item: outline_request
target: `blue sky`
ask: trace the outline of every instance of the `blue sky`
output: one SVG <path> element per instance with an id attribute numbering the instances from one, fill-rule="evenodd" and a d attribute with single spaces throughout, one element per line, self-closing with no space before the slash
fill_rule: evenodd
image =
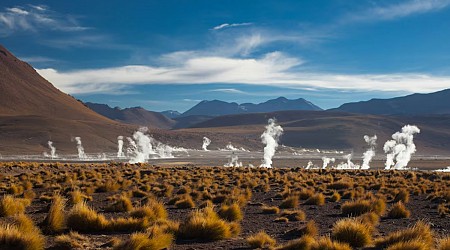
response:
<path id="1" fill-rule="evenodd" d="M 99 102 L 122 107 L 139 106 L 158 111 L 170 109 L 184 111 L 202 100 L 218 99 L 239 102 L 260 102 L 281 96 L 292 99 L 303 97 L 324 108 L 336 107 L 346 102 L 397 96 L 415 92 L 432 92 L 450 87 L 450 0 L 391 0 L 369 1 L 355 0 L 255 1 L 251 0 L 229 1 L 171 1 L 60 1 L 56 0 L 38 1 L 15 1 L 5 0 L 0 3 L 0 42 L 20 58 L 28 62 L 57 87 L 85 101 Z"/>

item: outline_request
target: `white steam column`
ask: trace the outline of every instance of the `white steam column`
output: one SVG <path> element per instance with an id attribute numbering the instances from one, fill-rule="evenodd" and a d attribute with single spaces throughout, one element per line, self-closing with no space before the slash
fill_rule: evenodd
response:
<path id="1" fill-rule="evenodd" d="M 85 153 L 84 148 L 82 145 L 81 139 L 82 138 L 78 137 L 73 138 L 75 139 L 77 145 L 78 157 L 80 159 L 86 159 L 87 157 Z"/>
<path id="2" fill-rule="evenodd" d="M 266 145 L 264 148 L 264 157 L 263 162 L 260 166 L 260 167 L 271 168 L 272 166 L 272 159 L 278 146 L 278 143 L 279 139 L 283 133 L 283 130 L 281 126 L 276 124 L 276 120 L 274 119 L 270 119 L 268 120 L 268 124 L 266 127 L 266 131 L 264 131 L 262 135 L 261 134 L 262 143 Z"/>
<path id="3" fill-rule="evenodd" d="M 362 169 L 370 169 L 370 163 L 375 155 L 375 150 L 377 138 L 376 134 L 372 137 L 365 135 L 364 138 L 365 141 L 369 147 L 367 151 L 363 153 L 363 162 L 361 168 Z"/>
<path id="4" fill-rule="evenodd" d="M 203 137 L 203 142 L 202 149 L 205 151 L 210 151 L 206 148 L 210 145 L 211 141 L 209 138 L 205 137 Z"/>
<path id="5" fill-rule="evenodd" d="M 323 164 L 322 169 L 326 169 L 328 165 L 329 164 L 333 162 L 335 162 L 335 158 L 322 157 Z"/>
<path id="6" fill-rule="evenodd" d="M 123 136 L 119 136 L 117 137 L 118 143 L 118 148 L 117 157 L 120 158 L 124 157 L 123 148 Z"/>
<path id="7" fill-rule="evenodd" d="M 388 140 L 384 145 L 384 150 L 387 155 L 385 166 L 385 170 L 396 169 L 401 170 L 406 168 L 408 164 L 411 159 L 412 154 L 416 153 L 416 147 L 413 141 L 414 135 L 420 133 L 420 129 L 416 126 L 412 125 L 407 125 L 403 127 L 401 132 L 397 132 L 391 136 L 393 140 Z"/>

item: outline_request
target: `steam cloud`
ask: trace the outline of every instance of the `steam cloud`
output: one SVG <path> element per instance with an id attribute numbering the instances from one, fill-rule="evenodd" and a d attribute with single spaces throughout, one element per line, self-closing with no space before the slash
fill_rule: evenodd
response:
<path id="1" fill-rule="evenodd" d="M 129 147 L 127 149 L 127 153 L 130 158 L 130 163 L 140 163 L 147 162 L 150 158 L 151 155 L 156 155 L 160 158 L 175 158 L 171 153 L 175 150 L 170 146 L 162 143 L 154 139 L 154 138 L 147 134 L 148 131 L 148 127 L 142 127 L 133 134 L 133 138 L 126 137 L 129 143 Z"/>
<path id="2" fill-rule="evenodd" d="M 117 157 L 124 157 L 123 148 L 123 136 L 119 136 L 117 137 L 118 143 L 118 148 Z"/>
<path id="3" fill-rule="evenodd" d="M 322 169 L 326 169 L 328 165 L 329 164 L 333 162 L 335 162 L 335 158 L 322 157 L 323 165 Z"/>
<path id="4" fill-rule="evenodd" d="M 364 138 L 369 147 L 367 151 L 363 153 L 363 162 L 361 168 L 362 169 L 369 169 L 370 167 L 370 165 L 369 165 L 375 155 L 375 150 L 377 138 L 376 134 L 372 137 L 365 135 Z"/>
<path id="5" fill-rule="evenodd" d="M 360 167 L 360 166 L 355 164 L 351 161 L 353 156 L 353 154 L 348 154 L 343 157 L 343 158 L 348 161 L 345 163 L 341 163 L 335 168 L 338 169 L 359 169 Z"/>
<path id="6" fill-rule="evenodd" d="M 206 148 L 210 145 L 211 141 L 209 138 L 205 137 L 203 137 L 203 142 L 202 149 L 205 151 L 210 151 Z"/>
<path id="7" fill-rule="evenodd" d="M 87 156 L 84 151 L 84 149 L 82 145 L 81 139 L 82 138 L 78 137 L 73 138 L 75 139 L 77 145 L 78 157 L 80 159 L 86 159 L 87 157 Z"/>
<path id="8" fill-rule="evenodd" d="M 239 162 L 239 160 L 238 156 L 234 154 L 234 151 L 231 155 L 229 160 L 228 163 L 225 164 L 224 167 L 243 167 L 242 162 Z"/>
<path id="9" fill-rule="evenodd" d="M 385 166 L 385 170 L 394 169 L 406 169 L 408 164 L 411 159 L 412 154 L 416 153 L 416 147 L 413 141 L 414 135 L 420 133 L 420 129 L 416 126 L 412 125 L 407 125 L 403 127 L 401 132 L 397 132 L 392 135 L 392 140 L 388 140 L 384 145 L 384 150 L 387 155 Z"/>
<path id="10" fill-rule="evenodd" d="M 274 119 L 269 119 L 268 122 L 268 126 L 267 124 L 266 129 L 261 136 L 262 142 L 266 145 L 264 148 L 264 156 L 263 163 L 259 166 L 262 167 L 271 168 L 272 163 L 272 159 L 278 146 L 278 143 L 279 139 L 283 133 L 283 130 L 281 126 L 276 124 L 276 120 Z"/>
<path id="11" fill-rule="evenodd" d="M 56 149 L 53 145 L 53 142 L 52 141 L 48 141 L 48 146 L 50 150 L 50 154 L 49 154 L 46 152 L 44 152 L 44 156 L 53 159 L 57 157 L 56 153 Z"/>

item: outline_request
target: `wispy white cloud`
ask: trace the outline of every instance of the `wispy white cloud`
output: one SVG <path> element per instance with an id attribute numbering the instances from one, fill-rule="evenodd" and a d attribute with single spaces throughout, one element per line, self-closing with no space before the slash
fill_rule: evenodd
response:
<path id="1" fill-rule="evenodd" d="M 143 66 L 131 65 L 113 68 L 95 69 L 61 72 L 54 69 L 39 69 L 38 72 L 61 89 L 72 94 L 100 92 L 112 92 L 130 85 L 149 84 L 204 84 L 215 83 L 248 84 L 293 87 L 303 89 L 318 88 L 348 90 L 425 92 L 429 92 L 449 88 L 450 76 L 435 76 L 427 74 L 417 73 L 375 74 L 335 74 L 323 72 L 310 72 L 302 71 L 301 61 L 278 52 L 266 53 L 262 57 L 250 59 L 218 57 L 197 57 L 188 59 L 178 66 Z"/>
<path id="2" fill-rule="evenodd" d="M 220 88 L 218 89 L 214 89 L 207 91 L 210 92 L 217 92 L 233 94 L 247 94 L 249 93 L 233 88 Z"/>
<path id="3" fill-rule="evenodd" d="M 88 27 L 81 26 L 76 19 L 71 16 L 58 13 L 49 9 L 47 6 L 28 5 L 26 6 L 18 6 L 7 8 L 0 12 L 0 36 L 7 36 L 18 32 L 25 31 L 38 32 L 42 30 L 48 30 L 66 32 L 81 31 L 89 29 Z"/>
<path id="4" fill-rule="evenodd" d="M 376 5 L 368 8 L 359 12 L 350 14 L 343 17 L 340 21 L 343 23 L 348 23 L 368 21 L 382 21 L 391 20 L 408 17 L 409 16 L 428 13 L 441 10 L 446 8 L 450 6 L 450 0 L 408 0 L 398 3 L 390 3 L 386 5 Z"/>
<path id="5" fill-rule="evenodd" d="M 221 24 L 216 26 L 211 29 L 213 30 L 219 30 L 227 28 L 237 27 L 244 26 L 249 26 L 253 24 L 254 23 L 248 22 L 244 22 L 246 23 L 231 23 L 233 24 L 225 23 Z"/>
<path id="6" fill-rule="evenodd" d="M 39 56 L 31 56 L 29 57 L 20 57 L 20 59 L 26 62 L 31 63 L 43 63 L 52 62 L 56 62 L 59 60 L 47 57 Z"/>

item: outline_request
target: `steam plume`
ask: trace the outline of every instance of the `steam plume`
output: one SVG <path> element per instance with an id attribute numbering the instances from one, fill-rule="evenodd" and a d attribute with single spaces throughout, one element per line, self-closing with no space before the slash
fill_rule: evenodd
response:
<path id="1" fill-rule="evenodd" d="M 401 132 L 397 132 L 392 135 L 392 140 L 388 140 L 384 145 L 384 150 L 387 155 L 385 169 L 406 169 L 408 164 L 411 159 L 412 154 L 416 153 L 416 147 L 413 141 L 414 137 L 414 134 L 420 133 L 420 129 L 416 126 L 411 125 L 407 125 L 403 127 Z"/>
<path id="2" fill-rule="evenodd" d="M 225 164 L 224 167 L 243 167 L 242 162 L 239 162 L 239 160 L 238 156 L 234 154 L 234 151 L 231 155 L 229 160 L 228 163 Z"/>
<path id="3" fill-rule="evenodd" d="M 46 152 L 44 152 L 44 156 L 53 159 L 57 157 L 56 153 L 56 149 L 53 145 L 53 142 L 52 141 L 48 141 L 48 146 L 50 150 L 50 154 L 49 154 Z"/>
<path id="4" fill-rule="evenodd" d="M 330 164 L 331 162 L 335 162 L 335 158 L 322 157 L 323 165 L 322 169 L 326 169 L 329 163 Z"/>
<path id="5" fill-rule="evenodd" d="M 84 149 L 82 145 L 81 139 L 82 138 L 78 137 L 73 138 L 75 139 L 77 145 L 78 157 L 80 159 L 86 159 L 87 157 L 84 151 Z"/>
<path id="6" fill-rule="evenodd" d="M 343 157 L 343 158 L 348 161 L 345 163 L 341 163 L 335 168 L 338 169 L 359 169 L 360 167 L 360 166 L 355 164 L 351 161 L 353 156 L 353 154 L 348 154 Z"/>
<path id="7" fill-rule="evenodd" d="M 271 168 L 272 163 L 272 159 L 278 146 L 278 142 L 283 132 L 283 130 L 281 126 L 276 124 L 276 120 L 274 119 L 269 119 L 268 122 L 268 126 L 267 124 L 266 129 L 261 136 L 262 142 L 266 145 L 264 148 L 264 156 L 263 163 L 259 166 L 262 167 Z"/>
<path id="8" fill-rule="evenodd" d="M 308 161 L 307 165 L 305 169 L 311 169 L 314 165 L 312 161 Z"/>
<path id="9" fill-rule="evenodd" d="M 363 153 L 363 162 L 361 168 L 362 169 L 369 169 L 370 167 L 370 165 L 369 165 L 375 155 L 375 150 L 377 138 L 376 134 L 372 137 L 365 135 L 364 138 L 369 147 L 367 151 Z"/>
<path id="10" fill-rule="evenodd" d="M 118 148 L 117 157 L 124 157 L 123 148 L 123 136 L 119 136 L 117 137 L 118 143 Z"/>
<path id="11" fill-rule="evenodd" d="M 142 127 L 132 135 L 134 140 L 130 140 L 131 138 L 128 140 L 135 142 L 130 144 L 135 147 L 132 153 L 132 158 L 130 159 L 130 163 L 141 163 L 145 162 L 149 159 L 150 155 L 153 151 L 152 144 L 151 145 L 152 138 L 148 135 L 144 134 L 148 131 L 148 127 Z"/>
<path id="12" fill-rule="evenodd" d="M 210 151 L 206 148 L 210 145 L 211 141 L 209 138 L 205 137 L 203 137 L 203 142 L 202 149 L 205 151 Z"/>

